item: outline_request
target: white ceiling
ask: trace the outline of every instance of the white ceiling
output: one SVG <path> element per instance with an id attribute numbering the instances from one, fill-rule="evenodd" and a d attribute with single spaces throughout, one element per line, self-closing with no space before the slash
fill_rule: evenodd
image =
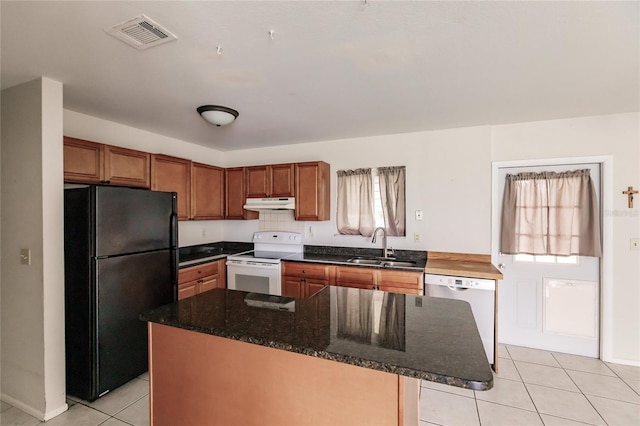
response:
<path id="1" fill-rule="evenodd" d="M 639 1 L 550 2 L 356 1 L 316 1 L 93 2 L 87 1 L 1 2 L 1 81 L 3 89 L 44 75 L 64 84 L 64 108 L 225 151 L 236 149 L 405 132 L 638 111 L 640 88 Z M 108 35 L 104 30 L 143 13 L 177 36 L 179 40 L 139 51 Z M 196 106 L 213 103 L 237 109 L 241 114 L 233 124 L 218 129 L 197 116 Z"/>

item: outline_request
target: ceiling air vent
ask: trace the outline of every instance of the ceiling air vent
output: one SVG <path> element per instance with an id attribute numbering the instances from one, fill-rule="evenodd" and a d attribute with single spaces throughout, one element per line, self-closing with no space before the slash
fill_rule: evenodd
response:
<path id="1" fill-rule="evenodd" d="M 158 24 L 144 15 L 141 15 L 105 30 L 109 34 L 134 47 L 140 50 L 159 45 L 177 39 L 175 35 L 163 28 Z"/>

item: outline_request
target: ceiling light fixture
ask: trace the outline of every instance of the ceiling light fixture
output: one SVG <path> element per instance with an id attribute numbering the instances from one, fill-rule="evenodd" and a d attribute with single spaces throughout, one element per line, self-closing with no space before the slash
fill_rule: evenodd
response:
<path id="1" fill-rule="evenodd" d="M 197 108 L 197 112 L 201 115 L 203 119 L 217 126 L 221 126 L 229 124 L 235 120 L 239 115 L 238 111 L 227 107 L 214 105 L 205 105 Z"/>

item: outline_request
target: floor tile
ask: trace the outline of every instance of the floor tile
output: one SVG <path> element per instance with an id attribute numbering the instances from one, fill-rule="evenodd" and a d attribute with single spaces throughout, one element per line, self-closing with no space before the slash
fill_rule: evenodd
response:
<path id="1" fill-rule="evenodd" d="M 515 366 L 514 362 L 510 359 L 499 359 L 498 373 L 495 373 L 495 377 L 499 377 L 503 379 L 507 379 L 512 380 L 521 381 L 521 378 Z"/>
<path id="2" fill-rule="evenodd" d="M 614 376 L 615 374 L 605 363 L 598 359 L 568 354 L 558 353 L 553 352 L 553 356 L 559 363 L 565 369 L 581 371 L 605 375 Z"/>
<path id="3" fill-rule="evenodd" d="M 511 358 L 506 346 L 507 345 L 499 344 L 498 347 L 498 357 L 501 358 L 509 359 Z"/>
<path id="4" fill-rule="evenodd" d="M 420 400 L 420 418 L 425 421 L 445 426 L 464 425 L 479 425 L 476 403 L 474 399 L 426 388 L 423 388 Z"/>
<path id="5" fill-rule="evenodd" d="M 138 376 L 138 378 L 144 380 L 149 381 L 149 373 L 147 372 L 143 373 L 142 375 Z"/>
<path id="6" fill-rule="evenodd" d="M 139 426 L 149 426 L 149 396 L 146 396 L 141 399 L 115 415 L 115 417 L 132 425 Z"/>
<path id="7" fill-rule="evenodd" d="M 82 403 L 110 415 L 114 415 L 149 393 L 149 382 L 136 378 L 102 397 L 91 403 L 84 401 Z"/>
<path id="8" fill-rule="evenodd" d="M 514 346 L 506 346 L 509 352 L 513 361 L 521 361 L 545 365 L 549 366 L 560 367 L 560 364 L 555 359 L 550 351 Z"/>
<path id="9" fill-rule="evenodd" d="M 640 380 L 640 367 L 618 364 L 606 363 L 616 374 L 622 378 L 632 379 L 636 380 Z"/>
<path id="10" fill-rule="evenodd" d="M 623 377 L 623 381 L 629 385 L 636 393 L 640 395 L 640 380 L 628 379 L 624 379 Z"/>
<path id="11" fill-rule="evenodd" d="M 10 404 L 3 401 L 0 401 L 0 413 L 3 412 L 12 407 Z"/>
<path id="12" fill-rule="evenodd" d="M 46 426 L 96 426 L 102 423 L 110 417 L 108 415 L 83 405 L 78 403 L 65 412 L 46 422 Z"/>
<path id="13" fill-rule="evenodd" d="M 539 414 L 545 426 L 585 426 L 585 422 L 580 422 L 546 414 Z"/>
<path id="14" fill-rule="evenodd" d="M 427 388 L 440 391 L 473 398 L 474 396 L 474 391 L 469 389 L 462 388 L 439 383 L 425 380 L 421 380 L 421 385 L 423 388 Z"/>
<path id="15" fill-rule="evenodd" d="M 526 362 L 515 361 L 516 367 L 524 383 L 528 383 L 576 392 L 579 392 L 579 390 L 565 371 L 561 368 L 554 367 L 538 364 L 534 364 Z"/>
<path id="16" fill-rule="evenodd" d="M 618 400 L 631 403 L 640 404 L 640 396 L 633 390 L 620 378 L 575 371 L 568 371 L 568 373 L 581 391 L 585 394 Z"/>
<path id="17" fill-rule="evenodd" d="M 537 412 L 528 411 L 484 401 L 478 401 L 477 403 L 480 420 L 482 426 L 502 425 L 506 426 L 521 425 L 533 426 L 536 425 L 544 426 Z"/>
<path id="18" fill-rule="evenodd" d="M 0 425 L 5 426 L 33 426 L 37 425 L 41 422 L 31 415 L 27 414 L 15 407 L 11 407 L 1 413 L 0 414 Z"/>
<path id="19" fill-rule="evenodd" d="M 479 391 L 475 392 L 476 398 L 478 400 L 486 401 L 526 410 L 535 411 L 535 407 L 523 383 L 505 379 L 496 378 L 494 380 L 494 386 L 491 390 L 479 392 Z"/>
<path id="20" fill-rule="evenodd" d="M 100 424 L 100 426 L 130 426 L 129 424 L 117 419 L 117 418 L 112 417 L 105 421 L 106 422 Z"/>
<path id="21" fill-rule="evenodd" d="M 526 386 L 539 413 L 565 418 L 594 425 L 606 425 L 603 420 L 583 394 L 531 384 L 527 384 Z"/>
<path id="22" fill-rule="evenodd" d="M 587 397 L 589 400 L 604 419 L 609 425 L 640 425 L 640 405 L 639 405 L 588 395 Z"/>

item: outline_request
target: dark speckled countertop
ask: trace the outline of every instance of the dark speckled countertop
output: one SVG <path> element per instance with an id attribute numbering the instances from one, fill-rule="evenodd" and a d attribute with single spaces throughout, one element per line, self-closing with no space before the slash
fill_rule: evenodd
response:
<path id="1" fill-rule="evenodd" d="M 220 242 L 181 247 L 179 249 L 179 264 L 180 268 L 192 266 L 217 260 L 231 255 L 254 249 L 253 243 L 235 242 L 228 242 L 224 241 Z"/>
<path id="2" fill-rule="evenodd" d="M 293 302 L 294 312 L 246 305 L 245 298 L 249 293 L 225 289 L 215 289 L 156 309 L 140 316 L 143 320 L 344 363 L 476 390 L 487 390 L 493 386 L 493 376 L 468 303 L 464 301 L 389 293 L 340 287 L 328 287 L 307 299 L 287 299 Z"/>
<path id="3" fill-rule="evenodd" d="M 302 258 L 296 258 L 295 261 L 303 261 L 315 263 L 324 263 L 368 267 L 381 267 L 374 265 L 364 265 L 349 262 L 349 258 L 358 257 L 375 258 L 382 259 L 383 253 L 381 249 L 349 247 L 317 246 L 305 245 Z M 423 271 L 426 265 L 427 259 L 427 251 L 399 250 L 395 250 L 389 260 L 406 261 L 414 262 L 415 266 L 391 267 L 393 269 L 418 270 Z"/>

